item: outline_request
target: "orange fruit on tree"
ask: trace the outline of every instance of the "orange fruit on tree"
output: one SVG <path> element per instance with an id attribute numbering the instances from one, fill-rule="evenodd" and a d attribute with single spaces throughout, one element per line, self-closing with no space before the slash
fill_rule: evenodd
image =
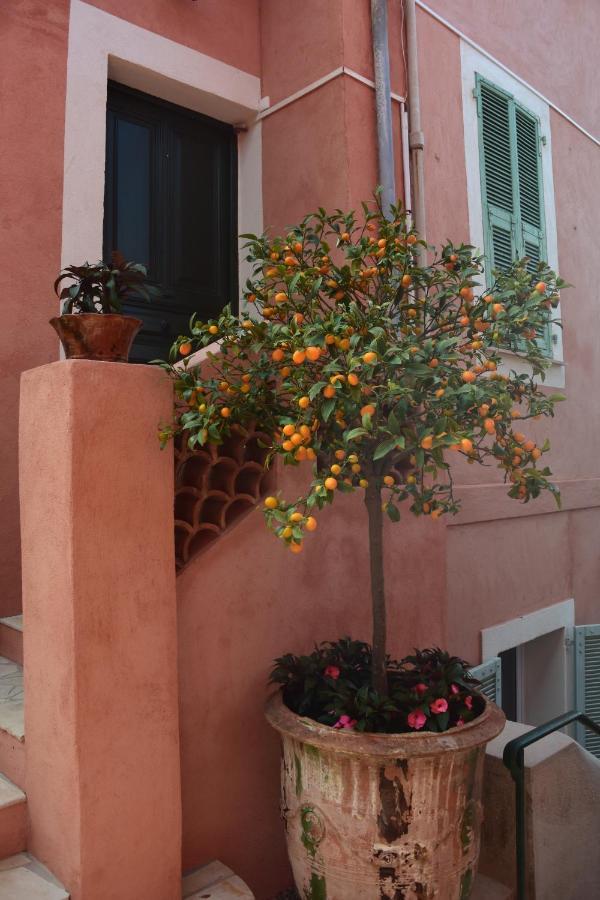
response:
<path id="1" fill-rule="evenodd" d="M 340 466 L 337 464 L 333 464 L 330 468 L 331 473 L 336 476 L 340 474 L 342 470 Z"/>
<path id="2" fill-rule="evenodd" d="M 493 418 L 485 418 L 483 423 L 486 432 L 490 434 L 494 434 L 496 430 L 496 424 Z"/>
<path id="3" fill-rule="evenodd" d="M 409 287 L 412 283 L 412 277 L 407 273 L 402 276 L 401 282 L 403 287 Z"/>
<path id="4" fill-rule="evenodd" d="M 322 353 L 321 348 L 314 346 L 310 346 L 306 348 L 306 356 L 308 360 L 313 362 L 318 360 Z"/>
<path id="5" fill-rule="evenodd" d="M 363 361 L 367 364 L 374 364 L 377 360 L 377 354 L 372 351 L 368 351 L 362 357 Z"/>
<path id="6" fill-rule="evenodd" d="M 297 365 L 304 363 L 306 358 L 306 354 L 304 350 L 298 349 L 293 353 L 292 358 L 293 362 Z"/>
<path id="7" fill-rule="evenodd" d="M 535 460 L 539 459 L 542 455 L 542 451 L 538 448 L 536 447 L 531 451 L 531 455 L 534 460 Z"/>
<path id="8" fill-rule="evenodd" d="M 329 384 L 330 385 L 326 385 L 323 389 L 323 394 L 326 398 L 330 398 L 334 397 L 336 393 L 336 389 L 333 385 Z"/>
<path id="9" fill-rule="evenodd" d="M 461 376 L 462 380 L 467 383 L 473 383 L 476 379 L 476 375 L 473 371 L 465 370 Z"/>
<path id="10" fill-rule="evenodd" d="M 274 362 L 279 362 L 283 360 L 285 355 L 283 349 L 277 348 L 272 351 L 271 358 Z"/>
<path id="11" fill-rule="evenodd" d="M 298 261 L 292 256 L 289 255 L 284 258 L 284 262 L 286 266 L 291 267 L 296 266 L 298 265 Z"/>
<path id="12" fill-rule="evenodd" d="M 420 445 L 422 449 L 428 450 L 432 448 L 433 444 L 433 435 L 427 435 L 421 440 Z"/>
<path id="13" fill-rule="evenodd" d="M 386 486 L 390 486 L 394 485 L 395 481 L 394 477 L 390 475 L 385 475 L 383 479 L 383 481 Z"/>
<path id="14" fill-rule="evenodd" d="M 301 553 L 302 551 L 302 545 L 301 543 L 291 542 L 289 546 L 290 551 L 294 553 Z"/>
<path id="15" fill-rule="evenodd" d="M 541 294 L 543 294 L 546 290 L 546 283 L 542 281 L 541 281 L 537 283 L 535 287 L 535 291 Z"/>
<path id="16" fill-rule="evenodd" d="M 295 433 L 291 435 L 290 439 L 291 443 L 295 446 L 299 446 L 303 441 L 303 439 L 302 435 L 298 432 L 293 432 Z"/>
<path id="17" fill-rule="evenodd" d="M 348 383 L 352 386 L 356 386 L 359 384 L 359 380 L 358 376 L 354 373 L 350 373 L 347 378 Z"/>
<path id="18" fill-rule="evenodd" d="M 276 497 L 272 496 L 267 496 L 264 501 L 264 506 L 268 509 L 275 509 L 279 507 L 279 503 Z"/>
<path id="19" fill-rule="evenodd" d="M 179 350 L 180 354 L 183 356 L 189 355 L 192 349 L 192 344 L 189 342 L 185 342 L 180 345 Z"/>
<path id="20" fill-rule="evenodd" d="M 331 345 L 335 344 L 335 340 L 336 340 L 334 335 L 328 332 L 325 336 L 325 342 L 327 345 Z"/>
<path id="21" fill-rule="evenodd" d="M 306 530 L 311 532 L 316 530 L 317 526 L 317 520 L 313 516 L 309 516 L 306 520 L 305 525 Z"/>
<path id="22" fill-rule="evenodd" d="M 298 399 L 298 404 L 301 409 L 307 409 L 310 404 L 310 400 L 308 396 L 303 396 Z"/>
<path id="23" fill-rule="evenodd" d="M 222 407 L 220 413 L 220 415 L 224 418 L 228 418 L 231 414 L 231 409 L 228 407 Z"/>
<path id="24" fill-rule="evenodd" d="M 368 480 L 363 478 L 359 480 L 359 486 L 364 489 L 366 489 L 368 486 Z"/>
<path id="25" fill-rule="evenodd" d="M 334 454 L 336 459 L 340 460 L 344 460 L 346 456 L 346 452 L 342 449 L 337 449 Z"/>
<path id="26" fill-rule="evenodd" d="M 326 489 L 332 491 L 336 489 L 338 485 L 337 480 L 333 477 L 329 477 L 324 480 L 324 485 Z"/>
<path id="27" fill-rule="evenodd" d="M 375 414 L 376 408 L 371 404 L 366 404 L 361 408 L 360 413 L 362 417 L 367 415 L 371 416 Z"/>
<path id="28" fill-rule="evenodd" d="M 294 445 L 291 440 L 286 440 L 282 443 L 282 447 L 286 452 L 290 452 L 294 449 Z"/>
<path id="29" fill-rule="evenodd" d="M 299 523 L 303 520 L 303 516 L 301 513 L 297 512 L 293 512 L 290 516 L 289 518 L 291 522 L 295 523 Z"/>
<path id="30" fill-rule="evenodd" d="M 274 298 L 277 303 L 282 303 L 287 301 L 288 297 L 284 292 L 280 292 L 276 293 Z"/>
<path id="31" fill-rule="evenodd" d="M 536 447 L 536 443 L 532 440 L 527 440 L 523 445 L 524 450 L 528 452 L 529 452 L 533 451 Z"/>
<path id="32" fill-rule="evenodd" d="M 284 426 L 282 430 L 284 435 L 287 437 L 291 436 L 295 431 L 295 427 L 293 424 L 289 423 Z"/>
<path id="33" fill-rule="evenodd" d="M 472 452 L 473 448 L 473 444 L 471 440 L 467 438 L 463 438 L 460 442 L 461 449 L 464 453 L 468 453 Z"/>
<path id="34" fill-rule="evenodd" d="M 280 373 L 283 378 L 287 378 L 291 373 L 292 369 L 288 366 L 285 366 L 280 369 Z"/>

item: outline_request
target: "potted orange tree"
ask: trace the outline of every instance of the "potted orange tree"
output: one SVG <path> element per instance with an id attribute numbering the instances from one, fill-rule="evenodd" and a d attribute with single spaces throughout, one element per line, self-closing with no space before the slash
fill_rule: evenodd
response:
<path id="1" fill-rule="evenodd" d="M 62 302 L 61 315 L 50 320 L 50 324 L 58 334 L 67 358 L 102 360 L 107 361 L 127 361 L 133 341 L 142 324 L 140 319 L 122 314 L 123 305 L 129 298 L 138 297 L 148 300 L 159 292 L 149 281 L 146 268 L 141 264 L 126 260 L 119 251 L 113 251 L 110 264 L 101 261 L 94 264 L 86 263 L 66 267 L 55 280 L 54 289 Z M 64 281 L 70 282 L 61 287 Z"/>
<path id="2" fill-rule="evenodd" d="M 418 265 L 419 239 L 398 206 L 386 217 L 377 202 L 374 210 L 363 204 L 363 217 L 320 209 L 280 239 L 245 235 L 254 273 L 245 290 L 248 315 L 234 316 L 229 309 L 207 323 L 192 319 L 189 335 L 178 338 L 170 365 L 177 397 L 175 426 L 162 429 L 162 440 L 182 431 L 191 448 L 222 440 L 257 420 L 270 438 L 269 458 L 306 468 L 306 492 L 290 502 L 275 494 L 263 501 L 267 524 L 290 551 L 298 554 L 318 524 L 318 512 L 345 493 L 363 492 L 368 523 L 373 629 L 372 645 L 347 639 L 321 645 L 305 656 L 286 655 L 277 660 L 271 679 L 281 687 L 268 701 L 267 718 L 283 737 L 282 800 L 290 856 L 299 893 L 308 900 L 408 897 L 468 898 L 478 857 L 481 778 L 485 744 L 503 728 L 504 715 L 478 692 L 463 661 L 433 647 L 396 662 L 387 654 L 382 517 L 398 521 L 401 507 L 435 520 L 459 510 L 452 486 L 451 460 L 460 456 L 469 463 L 493 462 L 503 472 L 510 496 L 524 504 L 548 489 L 559 499 L 542 459 L 549 445 L 539 445 L 527 435 L 527 420 L 552 414 L 558 397 L 539 387 L 547 363 L 536 337 L 548 326 L 563 283 L 544 263 L 531 272 L 528 259 L 497 275 L 492 288 L 481 290 L 482 263 L 470 246 L 447 244 L 429 265 Z M 528 360 L 532 374 L 502 373 L 498 349 L 513 347 Z M 189 362 L 192 352 L 219 340 L 208 371 Z"/>

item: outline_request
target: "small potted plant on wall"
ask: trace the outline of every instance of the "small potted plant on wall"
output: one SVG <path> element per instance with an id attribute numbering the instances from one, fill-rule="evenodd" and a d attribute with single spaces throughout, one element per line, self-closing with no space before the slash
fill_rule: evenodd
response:
<path id="1" fill-rule="evenodd" d="M 367 513 L 373 631 L 372 644 L 344 639 L 322 645 L 306 656 L 286 655 L 277 660 L 271 679 L 281 687 L 268 699 L 267 718 L 283 739 L 282 800 L 289 852 L 298 892 L 310 900 L 409 897 L 463 900 L 469 896 L 479 850 L 481 781 L 485 744 L 503 728 L 504 715 L 478 691 L 463 661 L 439 649 L 420 650 L 398 662 L 387 653 L 382 517 L 398 522 L 402 506 L 435 522 L 459 509 L 453 491 L 451 462 L 458 457 L 469 463 L 493 463 L 503 472 L 510 497 L 525 504 L 547 489 L 557 494 L 542 459 L 548 448 L 527 436 L 526 420 L 551 415 L 558 397 L 539 388 L 547 363 L 536 337 L 549 323 L 563 283 L 544 263 L 531 272 L 525 259 L 497 277 L 492 289 L 481 290 L 482 263 L 469 246 L 447 244 L 429 265 L 418 265 L 419 240 L 399 206 L 387 216 L 364 205 L 364 217 L 320 210 L 280 239 L 246 235 L 254 272 L 244 295 L 252 314 L 235 317 L 227 308 L 216 321 L 191 321 L 190 335 L 180 337 L 173 350 L 185 363 L 163 365 L 173 374 L 177 398 L 175 426 L 163 429 L 163 440 L 182 430 L 192 448 L 219 442 L 256 420 L 271 438 L 270 457 L 282 456 L 284 464 L 306 467 L 306 492 L 291 503 L 274 494 L 263 501 L 267 524 L 290 552 L 300 553 L 317 527 L 317 513 L 341 494 L 362 493 Z M 499 347 L 518 349 L 528 361 L 533 374 L 500 371 Z M 186 362 L 191 352 L 219 339 L 209 372 Z"/>
<path id="2" fill-rule="evenodd" d="M 146 300 L 157 294 L 157 288 L 149 283 L 146 268 L 141 264 L 126 260 L 119 251 L 113 251 L 110 264 L 102 262 L 66 267 L 55 281 L 54 289 L 62 302 L 61 316 L 50 319 L 50 324 L 58 334 L 67 358 L 126 362 L 134 339 L 142 323 L 140 319 L 122 314 L 123 305 L 128 299 L 141 297 Z M 63 281 L 70 281 L 68 285 L 61 287 Z"/>

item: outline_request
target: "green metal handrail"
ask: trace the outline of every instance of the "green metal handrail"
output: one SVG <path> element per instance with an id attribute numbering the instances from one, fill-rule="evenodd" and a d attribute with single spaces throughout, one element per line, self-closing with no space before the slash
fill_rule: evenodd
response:
<path id="1" fill-rule="evenodd" d="M 573 710 L 529 731 L 506 744 L 503 755 L 503 762 L 510 772 L 515 783 L 516 817 L 516 854 L 517 876 L 517 900 L 527 900 L 526 891 L 526 853 L 525 788 L 524 751 L 529 746 L 552 733 L 557 731 L 575 721 L 579 722 L 600 736 L 600 726 L 584 714 Z"/>

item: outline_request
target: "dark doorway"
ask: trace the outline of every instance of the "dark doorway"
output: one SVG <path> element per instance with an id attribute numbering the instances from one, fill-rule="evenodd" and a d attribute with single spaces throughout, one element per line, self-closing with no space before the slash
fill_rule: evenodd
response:
<path id="1" fill-rule="evenodd" d="M 507 719 L 514 722 L 518 721 L 518 691 L 517 668 L 517 648 L 515 647 L 499 653 L 501 661 L 501 678 L 502 700 L 502 708 L 506 715 Z"/>
<path id="2" fill-rule="evenodd" d="M 237 144 L 232 126 L 109 81 L 108 87 L 104 232 L 104 259 L 109 260 L 112 249 L 118 249 L 128 258 L 147 266 L 151 280 L 160 287 L 161 297 L 150 303 L 131 301 L 125 311 L 142 319 L 144 325 L 133 347 L 132 360 L 141 363 L 158 357 L 165 358 L 174 339 L 181 333 L 186 333 L 190 316 L 196 311 L 202 319 L 216 316 L 228 302 L 237 311 Z"/>

